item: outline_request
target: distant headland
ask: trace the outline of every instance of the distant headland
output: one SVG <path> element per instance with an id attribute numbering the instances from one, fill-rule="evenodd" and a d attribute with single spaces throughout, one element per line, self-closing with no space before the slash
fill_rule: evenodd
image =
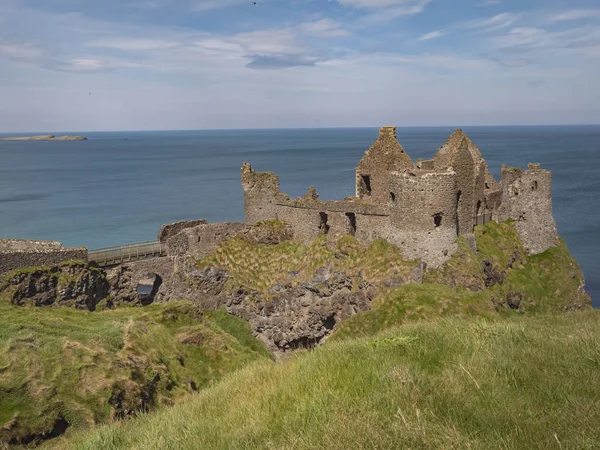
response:
<path id="1" fill-rule="evenodd" d="M 87 138 L 83 136 L 72 136 L 68 135 L 64 136 L 44 135 L 37 136 L 12 137 L 0 138 L 0 141 L 74 141 L 87 140 Z"/>

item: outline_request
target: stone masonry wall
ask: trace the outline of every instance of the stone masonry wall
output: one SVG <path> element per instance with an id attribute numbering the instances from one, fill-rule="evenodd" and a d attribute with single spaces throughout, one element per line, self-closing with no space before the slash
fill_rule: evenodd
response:
<path id="1" fill-rule="evenodd" d="M 208 224 L 202 224 L 195 227 L 182 230 L 181 232 L 167 240 L 168 256 L 178 256 L 189 255 L 197 259 L 201 259 L 216 249 L 221 241 L 232 238 L 246 227 L 245 223 L 212 223 Z"/>
<path id="2" fill-rule="evenodd" d="M 447 260 L 456 251 L 457 223 L 457 215 L 455 205 L 456 180 L 457 174 L 452 171 L 441 173 L 429 173 L 425 171 L 414 171 L 410 173 L 395 174 L 389 183 L 396 196 L 396 202 L 390 209 L 390 223 L 388 234 L 383 237 L 400 248 L 407 259 L 421 259 L 432 267 L 437 267 Z"/>
<path id="3" fill-rule="evenodd" d="M 551 172 L 541 169 L 539 164 L 530 164 L 528 170 L 524 171 L 514 168 L 503 166 L 501 171 L 502 201 L 498 215 L 500 221 L 511 219 L 515 220 L 518 233 L 530 254 L 539 254 L 551 247 L 556 246 L 559 238 L 555 222 L 552 213 L 552 181 Z"/>
<path id="4" fill-rule="evenodd" d="M 378 138 L 368 150 L 356 169 L 356 194 L 358 198 L 368 199 L 375 202 L 381 202 L 386 203 L 389 199 L 389 173 L 393 171 L 402 171 L 414 167 L 413 163 L 396 138 L 396 127 L 384 127 L 380 129 Z M 364 177 L 368 177 L 368 187 Z"/>
<path id="5" fill-rule="evenodd" d="M 0 251 L 0 274 L 2 274 L 18 268 L 40 266 L 52 266 L 69 260 L 88 261 L 88 251 L 84 248 L 67 248 L 65 249 L 48 249 L 40 251 Z"/>
<path id="6" fill-rule="evenodd" d="M 205 224 L 208 222 L 205 220 L 195 220 L 193 221 L 182 221 L 167 225 L 163 225 L 159 231 L 158 236 L 158 240 L 162 243 L 166 243 L 168 239 L 174 236 L 185 229 L 195 227 L 199 225 Z"/>

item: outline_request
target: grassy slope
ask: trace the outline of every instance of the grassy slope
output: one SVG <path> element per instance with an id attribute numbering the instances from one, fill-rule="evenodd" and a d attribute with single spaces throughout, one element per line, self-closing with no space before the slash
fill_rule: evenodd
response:
<path id="1" fill-rule="evenodd" d="M 428 272 L 422 285 L 407 285 L 387 291 L 372 301 L 372 310 L 358 315 L 338 324 L 337 331 L 330 339 L 337 340 L 370 335 L 397 324 L 418 320 L 454 316 L 478 316 L 482 317 L 513 316 L 519 313 L 506 308 L 495 311 L 495 304 L 512 292 L 520 292 L 523 296 L 520 313 L 537 313 L 547 311 L 560 311 L 567 307 L 587 304 L 589 298 L 581 289 L 583 274 L 562 239 L 559 246 L 535 256 L 528 256 L 511 222 L 501 224 L 491 223 L 476 229 L 478 253 L 474 254 L 463 239 L 459 239 L 459 249 L 449 262 L 439 270 Z M 485 290 L 471 291 L 465 287 L 476 287 L 483 290 L 484 283 L 483 270 L 481 264 L 482 260 L 489 260 L 497 268 L 505 270 L 504 282 Z"/>
<path id="2" fill-rule="evenodd" d="M 578 417 L 577 407 L 589 408 L 587 397 L 578 404 L 582 386 L 565 394 L 558 389 L 561 376 L 583 386 L 590 378 L 589 361 L 600 361 L 590 354 L 599 339 L 592 333 L 600 318 L 593 311 L 562 318 L 544 314 L 574 303 L 585 304 L 585 294 L 579 291 L 583 275 L 564 244 L 541 255 L 528 257 L 511 223 L 485 225 L 476 230 L 479 253 L 475 255 L 464 242 L 449 263 L 439 271 L 428 272 L 425 285 L 408 285 L 385 291 L 372 302 L 373 309 L 341 323 L 326 348 L 281 365 L 264 364 L 252 367 L 180 407 L 126 425 L 117 425 L 63 444 L 86 448 L 134 448 L 263 447 L 304 448 L 317 447 L 322 437 L 330 448 L 373 447 L 358 434 L 368 434 L 376 446 L 386 447 L 397 441 L 411 447 L 518 447 L 527 442 L 554 444 L 551 428 L 563 434 L 559 421 L 561 411 Z M 215 253 L 199 263 L 200 267 L 214 265 L 226 269 L 237 283 L 267 295 L 272 284 L 290 281 L 289 274 L 297 272 L 291 282 L 310 280 L 319 268 L 326 266 L 375 282 L 395 275 L 409 277 L 417 263 L 403 261 L 398 250 L 381 240 L 364 247 L 348 236 L 333 246 L 320 239 L 308 246 L 290 241 L 274 246 L 254 245 L 238 238 L 225 242 Z M 481 261 L 485 259 L 505 273 L 505 282 L 485 291 L 468 291 L 465 287 L 483 286 Z M 493 301 L 515 291 L 523 293 L 523 311 L 540 313 L 526 318 L 506 307 L 496 313 Z M 553 340 L 572 334 L 580 346 L 571 346 L 570 367 L 563 367 L 561 344 Z M 356 336 L 371 337 L 400 323 L 407 326 L 366 342 Z M 541 433 L 529 436 L 518 422 L 522 419 Z M 408 361 L 395 359 L 394 352 L 405 358 L 408 347 L 416 352 Z M 545 365 L 529 357 L 533 351 L 546 358 Z M 523 411 L 531 388 L 535 391 L 530 408 Z M 471 393 L 462 384 L 465 378 L 478 388 Z M 389 363 L 399 364 L 399 380 L 389 377 L 397 369 Z M 506 396 L 503 407 L 496 411 L 493 404 Z M 552 418 L 545 418 L 543 410 L 555 408 Z M 400 410 L 387 403 L 397 396 Z M 576 447 L 586 443 L 569 434 Z M 417 406 L 420 392 L 424 392 L 424 406 Z M 479 336 L 479 328 L 489 330 L 490 335 Z M 579 317 L 586 328 L 577 329 Z M 481 353 L 471 361 L 475 349 Z M 408 331 L 417 333 L 417 337 L 406 335 Z M 469 405 L 453 405 L 461 400 Z M 456 387 L 458 393 L 445 391 Z"/>
<path id="3" fill-rule="evenodd" d="M 478 254 L 473 253 L 463 241 L 458 251 L 446 265 L 439 270 L 427 274 L 424 282 L 468 286 L 483 283 L 483 270 L 480 263 L 484 260 L 489 260 L 497 270 L 505 272 L 504 282 L 487 290 L 490 299 L 504 299 L 510 292 L 520 292 L 523 296 L 522 308 L 528 311 L 535 311 L 565 309 L 577 309 L 581 306 L 591 304 L 590 300 L 583 290 L 584 280 L 581 270 L 562 239 L 557 247 L 551 248 L 542 254 L 529 256 L 520 240 L 513 222 L 509 221 L 498 224 L 493 222 L 475 228 Z"/>
<path id="4" fill-rule="evenodd" d="M 518 316 L 496 320 L 451 318 L 419 322 L 391 329 L 374 337 L 331 343 L 312 352 L 303 352 L 282 364 L 262 363 L 245 368 L 178 406 L 132 421 L 99 428 L 91 432 L 47 443 L 51 447 L 65 449 L 125 449 L 268 448 L 289 449 L 410 448 L 537 449 L 598 448 L 600 444 L 600 332 L 600 315 L 596 310 L 555 315 Z"/>
<path id="5" fill-rule="evenodd" d="M 193 389 L 206 386 L 223 375 L 258 359 L 269 359 L 268 353 L 252 336 L 246 323 L 223 312 L 203 313 L 184 303 L 151 306 L 143 309 L 131 308 L 92 313 L 65 308 L 16 307 L 0 299 L 0 442 L 7 439 L 7 433 L 1 431 L 1 426 L 17 418 L 10 433 L 11 438 L 47 432 L 61 415 L 73 426 L 104 422 L 116 412 L 109 403 L 120 403 L 123 410 L 146 408 L 171 404 Z"/>

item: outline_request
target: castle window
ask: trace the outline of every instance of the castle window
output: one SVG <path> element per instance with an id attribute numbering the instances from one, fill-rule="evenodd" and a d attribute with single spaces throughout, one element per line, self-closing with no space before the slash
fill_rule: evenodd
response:
<path id="1" fill-rule="evenodd" d="M 346 213 L 346 215 L 348 222 L 348 234 L 352 236 L 355 236 L 356 232 L 356 215 L 353 213 Z"/>
<path id="2" fill-rule="evenodd" d="M 534 191 L 538 189 L 538 183 L 537 181 L 533 181 L 532 186 L 532 190 Z"/>
<path id="3" fill-rule="evenodd" d="M 390 192 L 390 199 L 393 203 L 396 199 L 396 196 L 394 192 Z"/>
<path id="4" fill-rule="evenodd" d="M 442 224 L 442 213 L 436 213 L 438 214 L 434 214 L 433 219 L 434 217 L 434 221 L 435 227 L 440 227 Z"/>
<path id="5" fill-rule="evenodd" d="M 321 212 L 320 215 L 320 223 L 319 228 L 322 234 L 328 234 L 330 227 L 327 222 L 328 222 L 328 216 L 325 212 Z"/>
<path id="6" fill-rule="evenodd" d="M 368 175 L 360 175 L 361 181 L 361 190 L 363 195 L 371 195 L 372 190 L 370 176 Z"/>
<path id="7" fill-rule="evenodd" d="M 485 188 L 488 189 L 489 189 L 489 183 L 486 182 L 485 184 Z"/>

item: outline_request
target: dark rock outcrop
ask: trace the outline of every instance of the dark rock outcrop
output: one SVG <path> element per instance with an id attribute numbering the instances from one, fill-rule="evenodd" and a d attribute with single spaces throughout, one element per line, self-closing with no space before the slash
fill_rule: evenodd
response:
<path id="1" fill-rule="evenodd" d="M 122 265 L 111 270 L 108 275 L 111 297 L 109 306 L 125 303 L 141 306 L 152 304 L 155 300 L 163 281 L 162 277 L 155 273 L 145 273 L 140 275 L 128 265 Z"/>
<path id="2" fill-rule="evenodd" d="M 327 266 L 317 270 L 313 279 L 306 282 L 293 283 L 294 273 L 289 273 L 289 283 L 272 285 L 269 297 L 244 287 L 232 287 L 230 274 L 221 269 L 213 267 L 192 273 L 192 279 L 200 294 L 197 300 L 203 307 L 216 307 L 225 306 L 228 312 L 250 322 L 255 335 L 268 345 L 271 350 L 280 352 L 305 347 L 314 347 L 331 334 L 336 324 L 360 312 L 369 310 L 371 301 L 379 292 L 378 288 L 360 279 L 350 277 L 342 271 L 332 272 Z M 403 284 L 400 279 L 390 280 L 391 285 Z"/>
<path id="3" fill-rule="evenodd" d="M 81 309 L 95 310 L 98 303 L 109 295 L 109 285 L 104 271 L 84 263 L 76 263 L 29 270 L 17 271 L 6 275 L 4 281 L 0 286 L 0 292 L 7 292 L 13 304 L 21 306 L 25 305 L 40 306 L 70 306 Z"/>

